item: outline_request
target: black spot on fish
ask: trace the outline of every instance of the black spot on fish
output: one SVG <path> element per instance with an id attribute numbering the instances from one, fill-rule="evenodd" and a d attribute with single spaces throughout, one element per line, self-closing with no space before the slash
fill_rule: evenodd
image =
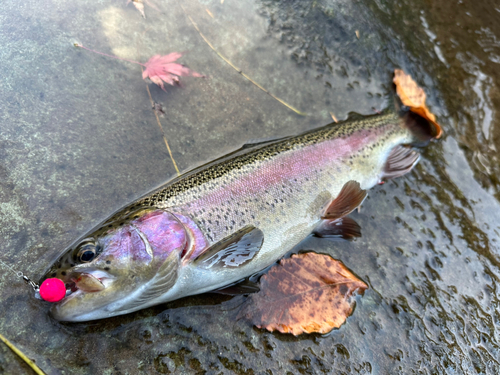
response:
<path id="1" fill-rule="evenodd" d="M 62 276 L 66 276 L 66 272 L 64 271 L 62 271 L 61 274 Z"/>
<path id="2" fill-rule="evenodd" d="M 111 261 L 110 260 L 106 260 L 106 264 L 111 264 Z"/>
<path id="3" fill-rule="evenodd" d="M 104 269 L 105 271 L 109 271 L 111 269 L 109 267 L 105 267 Z"/>

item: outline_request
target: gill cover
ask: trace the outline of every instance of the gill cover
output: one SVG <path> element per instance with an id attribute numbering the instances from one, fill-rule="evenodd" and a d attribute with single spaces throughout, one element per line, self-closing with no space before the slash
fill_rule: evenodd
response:
<path id="1" fill-rule="evenodd" d="M 67 252 L 45 276 L 50 278 L 55 273 L 57 277 L 63 280 L 72 293 L 52 308 L 52 315 L 59 320 L 73 321 L 92 320 L 117 315 L 136 310 L 167 291 L 174 285 L 177 278 L 181 256 L 190 245 L 190 238 L 183 223 L 173 214 L 163 210 L 145 209 L 135 213 L 127 220 L 109 228 L 97 230 Z"/>

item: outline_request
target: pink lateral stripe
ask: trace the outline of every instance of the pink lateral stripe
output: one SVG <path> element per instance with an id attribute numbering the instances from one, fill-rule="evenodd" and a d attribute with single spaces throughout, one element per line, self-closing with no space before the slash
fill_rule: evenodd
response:
<path id="1" fill-rule="evenodd" d="M 302 149 L 291 152 L 278 157 L 271 162 L 266 163 L 260 168 L 234 181 L 223 189 L 220 189 L 208 194 L 197 202 L 198 207 L 202 207 L 207 204 L 219 204 L 219 202 L 228 201 L 230 197 L 258 194 L 272 186 L 279 186 L 282 181 L 289 181 L 295 178 L 312 177 L 314 169 L 320 169 L 329 167 L 336 162 L 349 156 L 357 154 L 365 145 L 376 141 L 378 135 L 372 132 L 363 130 L 345 139 L 339 138 L 308 146 Z"/>

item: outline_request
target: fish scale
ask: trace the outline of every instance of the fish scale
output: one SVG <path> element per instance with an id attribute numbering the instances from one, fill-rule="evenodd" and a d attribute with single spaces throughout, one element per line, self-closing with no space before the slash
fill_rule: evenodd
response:
<path id="1" fill-rule="evenodd" d="M 157 206 L 167 208 L 175 212 L 189 212 L 211 244 L 216 243 L 240 228 L 250 224 L 263 230 L 265 241 L 255 260 L 268 265 L 280 257 L 311 232 L 320 219 L 322 210 L 338 193 L 347 181 L 352 180 L 360 182 L 362 188 L 368 189 L 380 181 L 385 159 L 394 145 L 411 142 L 412 134 L 400 125 L 400 120 L 395 114 L 382 117 L 376 117 L 371 121 L 365 120 L 360 123 L 347 123 L 345 128 L 336 124 L 290 141 L 286 140 L 241 157 L 245 162 L 230 162 L 230 166 L 239 166 L 234 171 L 225 166 L 224 171 L 216 178 L 174 196 Z M 357 133 L 361 139 L 352 147 L 352 141 Z M 250 273 L 262 266 L 255 264 Z M 328 154 L 327 149 L 335 150 Z"/>
<path id="2" fill-rule="evenodd" d="M 296 137 L 291 137 L 263 146 L 257 146 L 256 150 L 251 148 L 241 155 L 237 155 L 227 161 L 225 156 L 221 161 L 201 170 L 196 169 L 187 175 L 175 180 L 166 187 L 160 189 L 140 200 L 137 204 L 153 206 L 162 203 L 176 206 L 179 200 L 171 199 L 182 194 L 194 188 L 228 175 L 232 175 L 228 181 L 232 178 L 238 178 L 238 173 L 233 174 L 245 166 L 253 164 L 259 161 L 269 160 L 288 151 L 301 148 L 328 140 L 339 138 L 346 138 L 360 130 L 366 130 L 370 132 L 379 132 L 383 136 L 378 140 L 382 142 L 391 135 L 390 132 L 385 134 L 379 129 L 389 122 L 399 123 L 400 119 L 393 112 L 382 116 L 367 116 L 361 120 L 347 121 L 341 124 L 332 123 L 322 128 L 316 129 Z M 377 145 L 365 145 L 370 148 Z"/>

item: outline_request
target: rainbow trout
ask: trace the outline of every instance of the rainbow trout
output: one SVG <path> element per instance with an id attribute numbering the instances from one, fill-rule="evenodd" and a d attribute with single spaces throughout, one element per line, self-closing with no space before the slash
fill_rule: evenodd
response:
<path id="1" fill-rule="evenodd" d="M 237 282 L 269 266 L 311 233 L 324 237 L 337 236 L 348 238 L 359 235 L 359 227 L 347 215 L 361 204 L 366 195 L 366 190 L 385 180 L 406 174 L 417 162 L 420 156 L 414 146 L 420 146 L 441 135 L 440 127 L 424 113 L 396 98 L 395 108 L 378 115 L 352 118 L 340 123 L 333 123 L 297 136 L 247 144 L 237 151 L 186 173 L 121 210 L 67 249 L 42 278 L 56 277 L 64 281 L 68 290 L 66 297 L 52 306 L 51 312 L 55 319 L 66 321 L 86 321 L 116 316 L 187 296 L 215 290 Z"/>

